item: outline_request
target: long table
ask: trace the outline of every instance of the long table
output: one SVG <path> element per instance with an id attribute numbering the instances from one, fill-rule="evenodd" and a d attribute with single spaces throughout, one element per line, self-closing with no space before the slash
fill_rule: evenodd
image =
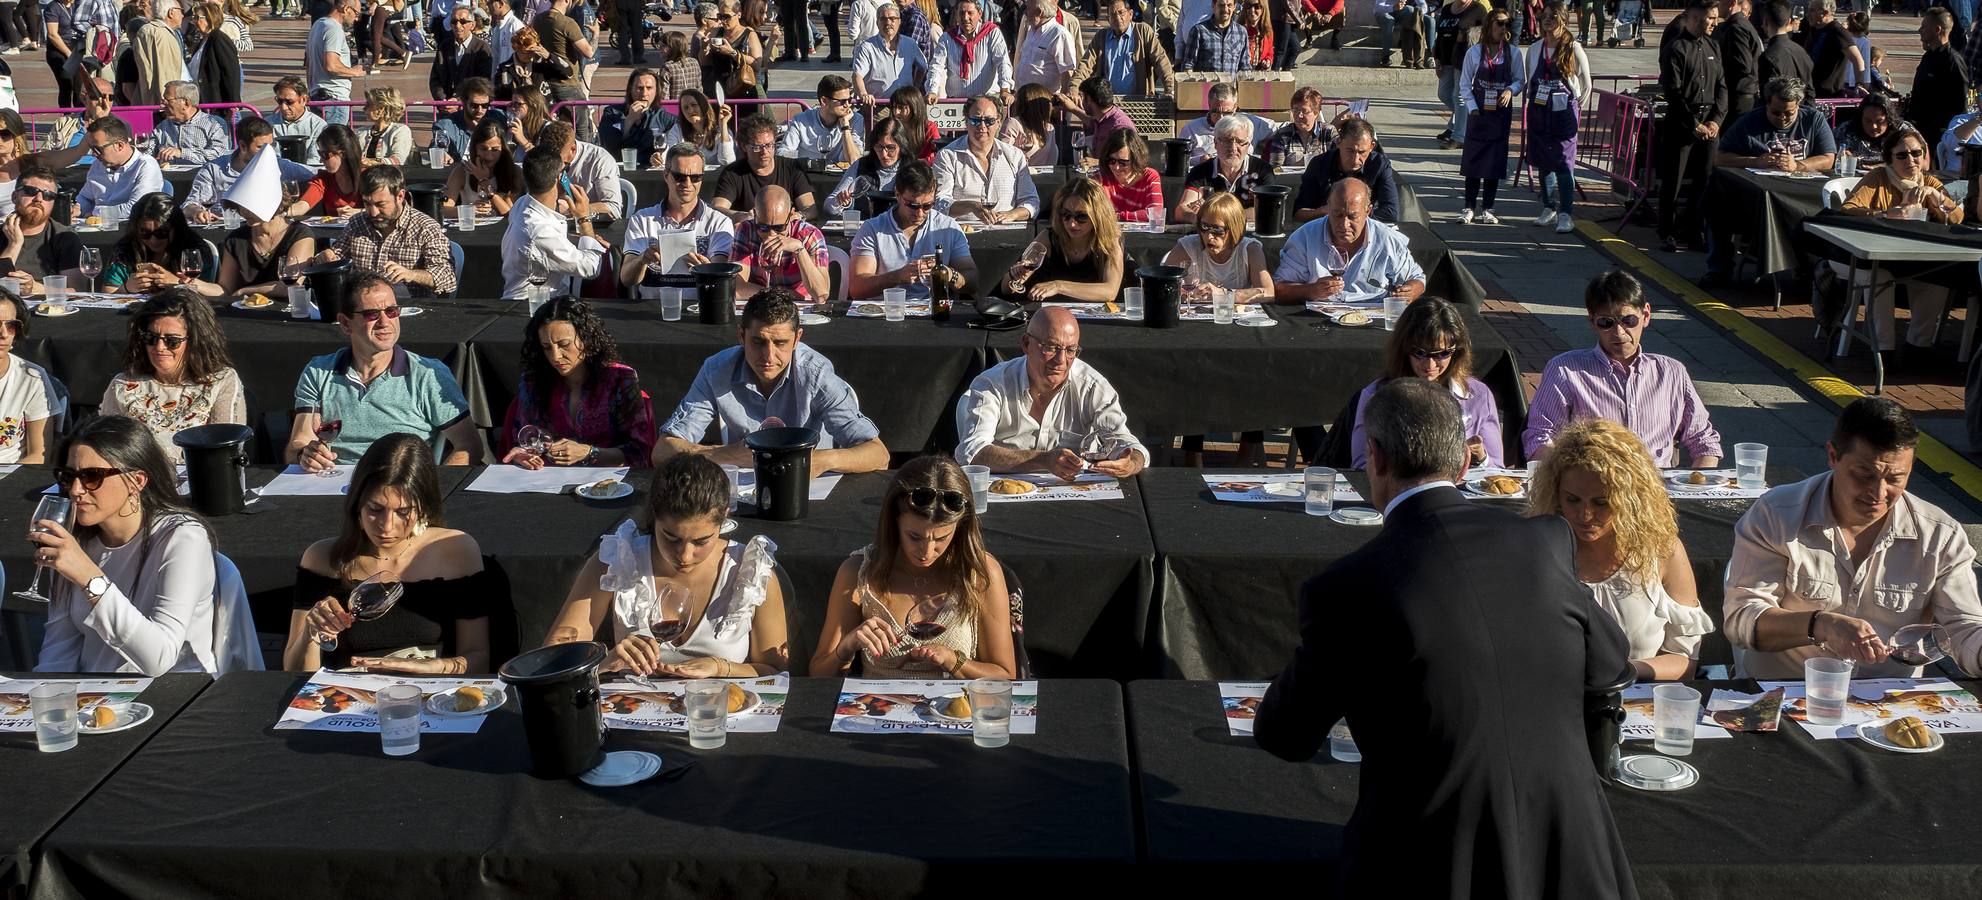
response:
<path id="1" fill-rule="evenodd" d="M 44 839 L 34 895 L 45 900 L 108 896 L 257 896 L 277 890 L 292 900 L 377 895 L 609 896 L 676 892 L 683 896 L 850 897 L 982 896 L 1033 879 L 1068 889 L 1104 890 L 1128 874 L 1137 854 L 1129 751 L 1120 688 L 1112 682 L 1061 680 L 1041 683 L 1039 732 L 995 750 L 977 749 L 967 737 L 828 733 L 839 681 L 794 678 L 777 732 L 731 735 L 723 750 L 695 751 L 677 734 L 612 731 L 606 748 L 657 751 L 665 764 L 657 779 L 616 790 L 530 777 L 521 719 L 514 704 L 494 712 L 473 735 L 425 734 L 419 752 L 402 760 L 384 757 L 375 735 L 269 730 L 303 679 L 283 673 L 240 673 L 220 679 Z"/>

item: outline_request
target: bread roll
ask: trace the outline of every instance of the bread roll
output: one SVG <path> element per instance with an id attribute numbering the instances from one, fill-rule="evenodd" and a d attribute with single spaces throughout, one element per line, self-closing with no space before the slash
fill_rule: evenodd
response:
<path id="1" fill-rule="evenodd" d="M 92 726 L 98 728 L 106 728 L 116 723 L 117 717 L 116 711 L 108 705 L 99 705 L 92 710 Z"/>
<path id="2" fill-rule="evenodd" d="M 736 684 L 729 684 L 726 692 L 728 713 L 738 713 L 748 705 L 748 694 Z"/>
<path id="3" fill-rule="evenodd" d="M 960 695 L 951 699 L 945 706 L 945 714 L 953 718 L 969 718 L 972 713 L 971 707 L 966 695 Z"/>
<path id="4" fill-rule="evenodd" d="M 1886 725 L 1884 731 L 1887 738 L 1897 746 L 1912 749 L 1924 749 L 1932 744 L 1934 734 L 1921 719 L 1913 716 L 1905 716 Z"/>
<path id="5" fill-rule="evenodd" d="M 468 712 L 480 707 L 485 700 L 485 692 L 480 688 L 472 685 L 459 688 L 454 692 L 453 703 L 456 712 Z"/>

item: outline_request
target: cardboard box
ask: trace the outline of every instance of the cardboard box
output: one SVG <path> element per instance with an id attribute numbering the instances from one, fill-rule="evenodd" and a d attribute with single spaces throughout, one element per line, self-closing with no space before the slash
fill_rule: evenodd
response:
<path id="1" fill-rule="evenodd" d="M 1273 73 L 1245 73 L 1235 80 L 1218 76 L 1192 77 L 1193 73 L 1178 73 L 1175 92 L 1178 111 L 1192 111 L 1200 113 L 1209 108 L 1208 95 L 1212 85 L 1221 81 L 1234 81 L 1238 89 L 1239 108 L 1243 110 L 1286 110 L 1298 85 L 1292 73 L 1277 72 Z"/>

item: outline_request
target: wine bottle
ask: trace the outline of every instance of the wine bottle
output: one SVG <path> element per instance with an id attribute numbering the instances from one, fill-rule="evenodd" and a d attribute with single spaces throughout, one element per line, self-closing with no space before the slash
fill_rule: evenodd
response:
<path id="1" fill-rule="evenodd" d="M 937 252 L 937 264 L 931 274 L 931 320 L 939 323 L 949 321 L 953 304 L 950 287 L 951 271 L 946 265 L 943 249 L 939 246 Z"/>

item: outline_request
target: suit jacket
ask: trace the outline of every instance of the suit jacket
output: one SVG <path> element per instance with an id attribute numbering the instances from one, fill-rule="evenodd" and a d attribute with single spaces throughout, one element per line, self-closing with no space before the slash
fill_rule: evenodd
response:
<path id="1" fill-rule="evenodd" d="M 1362 755 L 1359 801 L 1345 829 L 1338 873 L 1339 896 L 1632 898 L 1636 889 L 1587 746 L 1583 716 L 1585 692 L 1629 679 L 1626 637 L 1576 577 L 1572 534 L 1560 517 L 1525 518 L 1473 503 L 1448 486 L 1406 497 L 1374 539 L 1301 587 L 1301 645 L 1264 696 L 1253 725 L 1258 744 L 1283 758 L 1304 762 L 1316 752 L 1335 720 L 1346 717 Z"/>
<path id="2" fill-rule="evenodd" d="M 202 102 L 216 103 L 223 102 L 240 103 L 241 70 L 238 49 L 232 38 L 218 30 L 205 35 L 198 73 L 194 73 L 199 86 Z"/>
<path id="3" fill-rule="evenodd" d="M 444 32 L 437 44 L 434 60 L 430 69 L 429 86 L 431 97 L 436 100 L 456 98 L 462 82 L 471 77 L 492 78 L 494 69 L 492 52 L 485 37 L 477 36 L 471 40 L 467 53 L 456 64 L 454 41 L 451 32 Z"/>
<path id="4" fill-rule="evenodd" d="M 1715 29 L 1711 36 L 1720 47 L 1721 61 L 1729 95 L 1729 111 L 1723 124 L 1728 125 L 1758 104 L 1763 85 L 1757 76 L 1763 41 L 1747 15 L 1736 13 Z"/>
<path id="5" fill-rule="evenodd" d="M 1765 87 L 1770 80 L 1779 75 L 1789 75 L 1802 81 L 1813 93 L 1812 75 L 1814 64 L 1808 53 L 1788 35 L 1784 34 L 1767 39 L 1758 60 L 1758 86 Z M 1805 98 L 1806 102 L 1816 96 L 1812 94 Z"/>
<path id="6" fill-rule="evenodd" d="M 1146 96 L 1161 93 L 1168 93 L 1173 74 L 1171 61 L 1155 32 L 1148 24 L 1138 22 L 1131 25 L 1131 33 L 1135 35 L 1135 47 L 1132 69 L 1136 95 Z M 1113 29 L 1102 27 L 1095 32 L 1073 75 L 1073 82 L 1076 86 L 1096 72 L 1106 73 L 1106 42 Z"/>

